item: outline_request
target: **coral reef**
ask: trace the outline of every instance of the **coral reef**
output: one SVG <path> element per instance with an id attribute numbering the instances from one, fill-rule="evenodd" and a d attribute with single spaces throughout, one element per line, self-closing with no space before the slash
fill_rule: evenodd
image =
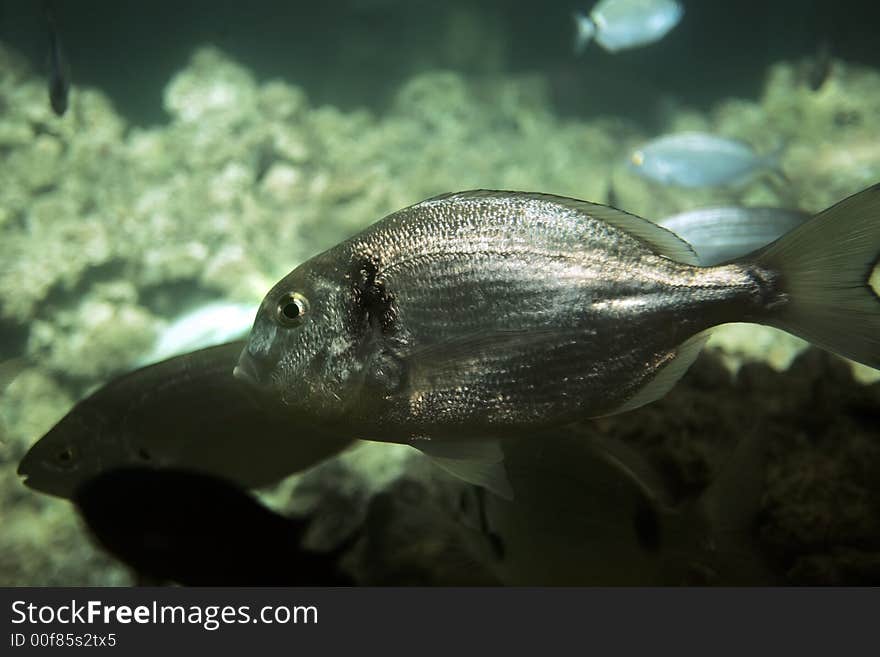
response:
<path id="1" fill-rule="evenodd" d="M 770 70 L 763 95 L 756 100 L 727 99 L 706 115 L 683 108 L 669 110 L 667 130 L 700 129 L 743 139 L 766 151 L 781 146 L 786 180 L 767 175 L 743 187 L 699 192 L 660 188 L 629 173 L 623 164 L 628 151 L 650 137 L 640 127 L 613 117 L 588 122 L 556 118 L 544 81 L 539 76 L 466 78 L 446 71 L 424 72 L 403 85 L 385 114 L 312 106 L 302 89 L 277 81 L 258 82 L 253 74 L 212 48 L 200 49 L 165 89 L 168 124 L 150 128 L 129 127 L 99 91 L 74 87 L 67 117 L 54 117 L 45 99 L 45 83 L 0 43 L 0 144 L 5 166 L 0 182 L 0 330 L 0 360 L 24 351 L 31 365 L 0 397 L 0 415 L 9 431 L 0 455 L 0 584 L 111 584 L 125 581 L 125 572 L 92 549 L 68 504 L 25 491 L 14 472 L 22 452 L 87 390 L 128 368 L 149 352 L 163 325 L 201 302 L 224 299 L 257 305 L 264 292 L 297 263 L 395 209 L 438 193 L 469 188 L 528 189 L 604 201 L 612 184 L 620 207 L 652 218 L 706 204 L 733 203 L 797 206 L 814 212 L 880 178 L 880 149 L 870 137 L 869 120 L 880 103 L 880 74 L 837 62 L 826 85 L 815 93 L 799 79 L 796 66 L 781 63 Z M 774 461 L 769 473 L 761 537 L 792 582 L 844 582 L 876 577 L 878 528 L 867 520 L 880 499 L 864 472 L 853 478 L 853 468 L 877 466 L 877 456 L 858 417 L 876 417 L 876 403 L 859 406 L 866 393 L 830 358 L 808 372 L 775 376 L 763 365 L 745 366 L 733 388 L 719 373 L 699 407 L 707 417 L 722 403 L 750 418 L 753 404 L 762 404 L 773 418 Z M 347 454 L 266 494 L 271 503 L 292 513 L 317 513 L 328 525 L 314 541 L 330 543 L 367 517 L 370 500 L 400 494 L 402 482 L 423 461 L 416 453 L 377 447 Z M 625 435 L 637 444 L 660 436 L 688 491 L 699 489 L 718 466 L 716 448 L 699 437 L 720 432 L 710 418 L 689 428 L 676 409 L 695 403 L 684 394 L 633 419 Z M 750 362 L 768 362 L 777 370 L 786 370 L 804 343 L 767 328 L 733 326 L 720 329 L 710 343 L 732 371 Z M 849 435 L 811 436 L 805 418 L 821 423 L 843 414 L 861 429 Z M 424 568 L 406 581 L 437 582 L 443 579 Z M 837 495 L 816 501 L 816 480 Z M 727 443 L 745 429 L 728 426 Z M 820 383 L 829 371 L 840 388 Z M 807 380 L 821 386 L 823 396 L 809 388 Z M 783 420 L 801 428 L 785 433 Z M 877 375 L 862 368 L 863 381 Z M 394 582 L 391 573 L 373 581 Z"/>

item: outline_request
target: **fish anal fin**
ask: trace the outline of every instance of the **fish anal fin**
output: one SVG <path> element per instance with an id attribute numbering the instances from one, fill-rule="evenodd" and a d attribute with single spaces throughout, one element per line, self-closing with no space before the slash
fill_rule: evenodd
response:
<path id="1" fill-rule="evenodd" d="M 676 354 L 669 364 L 662 368 L 651 381 L 620 406 L 612 410 L 609 415 L 633 410 L 656 400 L 668 393 L 687 371 L 694 362 L 708 339 L 709 331 L 704 331 L 690 338 L 677 348 Z"/>

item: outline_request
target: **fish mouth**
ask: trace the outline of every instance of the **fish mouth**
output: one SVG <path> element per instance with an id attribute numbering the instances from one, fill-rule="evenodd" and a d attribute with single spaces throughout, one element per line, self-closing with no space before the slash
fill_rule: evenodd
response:
<path id="1" fill-rule="evenodd" d="M 27 466 L 27 460 L 26 456 L 19 465 L 16 471 L 16 473 L 18 476 L 23 478 L 23 483 L 27 484 L 27 479 L 30 475 L 29 469 Z"/>
<path id="2" fill-rule="evenodd" d="M 253 385 L 259 386 L 263 384 L 263 377 L 261 373 L 259 365 L 255 359 L 251 356 L 246 348 L 241 355 L 238 363 L 233 370 L 233 376 L 237 379 Z"/>

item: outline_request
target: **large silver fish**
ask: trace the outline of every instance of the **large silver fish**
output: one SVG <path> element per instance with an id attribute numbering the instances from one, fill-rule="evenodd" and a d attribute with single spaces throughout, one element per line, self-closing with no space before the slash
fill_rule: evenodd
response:
<path id="1" fill-rule="evenodd" d="M 491 463 L 502 458 L 497 452 L 480 454 L 477 445 L 494 438 L 533 433 L 536 429 L 634 409 L 665 394 L 689 368 L 712 327 L 729 322 L 751 322 L 775 326 L 872 367 L 880 367 L 880 301 L 868 282 L 880 252 L 880 184 L 826 210 L 762 250 L 724 266 L 700 267 L 690 245 L 657 224 L 606 206 L 548 195 L 489 191 L 460 192 L 433 198 L 392 214 L 353 237 L 300 265 L 271 289 L 263 301 L 235 373 L 274 392 L 306 424 L 316 424 L 361 438 L 409 443 L 438 456 Z"/>

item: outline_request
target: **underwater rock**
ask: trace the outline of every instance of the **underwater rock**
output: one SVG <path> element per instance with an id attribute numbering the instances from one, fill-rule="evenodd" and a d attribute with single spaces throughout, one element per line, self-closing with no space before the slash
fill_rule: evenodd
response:
<path id="1" fill-rule="evenodd" d="M 165 90 L 164 101 L 165 109 L 178 121 L 208 126 L 216 115 L 223 114 L 230 118 L 247 118 L 254 108 L 256 99 L 256 86 L 252 75 L 242 67 L 235 64 L 214 48 L 203 48 L 194 56 L 189 67 L 174 77 Z"/>

